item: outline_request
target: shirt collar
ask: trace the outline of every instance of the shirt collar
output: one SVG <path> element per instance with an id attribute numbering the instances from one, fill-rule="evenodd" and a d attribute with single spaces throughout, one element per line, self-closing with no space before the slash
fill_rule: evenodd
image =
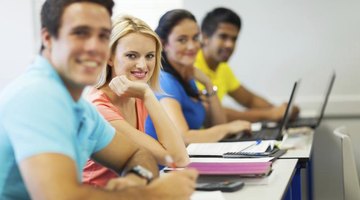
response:
<path id="1" fill-rule="evenodd" d="M 41 55 L 37 55 L 35 58 L 35 60 L 32 66 L 30 66 L 30 69 L 39 70 L 43 73 L 47 74 L 48 75 L 57 82 L 63 86 L 66 91 L 67 95 L 68 93 L 68 98 L 70 98 L 73 103 L 73 106 L 75 110 L 81 110 L 83 109 L 83 105 L 82 105 L 84 102 L 83 97 L 80 97 L 78 101 L 74 101 L 70 93 L 67 89 L 63 81 L 58 73 L 54 68 L 53 66 L 49 61 L 49 60 Z"/>

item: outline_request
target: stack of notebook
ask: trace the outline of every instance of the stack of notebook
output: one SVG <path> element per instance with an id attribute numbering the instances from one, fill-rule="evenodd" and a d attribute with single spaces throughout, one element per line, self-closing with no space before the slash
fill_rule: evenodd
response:
<path id="1" fill-rule="evenodd" d="M 262 158 L 240 159 L 235 159 L 213 158 L 191 158 L 191 162 L 188 166 L 189 168 L 193 168 L 197 169 L 200 175 L 236 175 L 246 177 L 255 177 L 264 176 L 268 175 L 271 171 L 272 161 L 271 163 L 270 158 Z"/>

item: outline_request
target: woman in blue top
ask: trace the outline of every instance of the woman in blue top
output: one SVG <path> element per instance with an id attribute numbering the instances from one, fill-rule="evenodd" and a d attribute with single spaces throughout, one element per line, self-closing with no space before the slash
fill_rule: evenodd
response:
<path id="1" fill-rule="evenodd" d="M 160 84 L 164 93 L 157 96 L 169 116 L 183 135 L 185 143 L 208 142 L 216 142 L 230 135 L 246 130 L 250 129 L 250 122 L 237 120 L 230 123 L 226 123 L 226 117 L 216 93 L 216 89 L 212 84 L 211 80 L 204 74 L 193 66 L 197 52 L 200 48 L 199 37 L 199 29 L 195 17 L 188 11 L 181 9 L 176 9 L 167 12 L 160 19 L 156 32 L 161 39 L 164 47 L 162 63 L 163 69 L 160 76 Z M 145 126 L 146 132 L 156 139 L 157 137 L 152 121 L 148 118 Z M 206 86 L 206 90 L 200 94 L 195 84 L 195 80 Z M 205 127 L 205 129 L 200 128 Z"/>

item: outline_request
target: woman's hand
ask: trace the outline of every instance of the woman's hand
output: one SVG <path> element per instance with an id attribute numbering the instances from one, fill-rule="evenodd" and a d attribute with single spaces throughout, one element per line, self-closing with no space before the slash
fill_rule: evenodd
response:
<path id="1" fill-rule="evenodd" d="M 194 68 L 194 78 L 199 82 L 205 86 L 205 87 L 209 92 L 212 91 L 213 84 L 212 83 L 209 77 L 200 70 L 198 68 Z"/>
<path id="2" fill-rule="evenodd" d="M 231 135 L 235 133 L 243 132 L 247 132 L 250 133 L 251 131 L 251 123 L 247 121 L 241 120 L 237 120 L 230 122 L 226 124 L 225 124 L 227 128 L 227 135 Z"/>
<path id="3" fill-rule="evenodd" d="M 146 92 L 152 92 L 149 86 L 145 83 L 133 81 L 130 81 L 125 75 L 121 75 L 121 76 L 114 77 L 109 84 L 111 90 L 119 96 L 133 97 L 137 98 L 144 99 Z"/>

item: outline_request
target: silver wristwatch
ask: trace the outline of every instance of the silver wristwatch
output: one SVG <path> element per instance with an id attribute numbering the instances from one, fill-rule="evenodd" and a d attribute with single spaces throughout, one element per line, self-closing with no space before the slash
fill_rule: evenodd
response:
<path id="1" fill-rule="evenodd" d="M 147 181 L 148 184 L 153 178 L 153 176 L 152 172 L 145 168 L 139 165 L 137 165 L 135 166 L 128 171 L 128 173 L 133 173 L 137 175 L 142 178 L 145 178 Z"/>

